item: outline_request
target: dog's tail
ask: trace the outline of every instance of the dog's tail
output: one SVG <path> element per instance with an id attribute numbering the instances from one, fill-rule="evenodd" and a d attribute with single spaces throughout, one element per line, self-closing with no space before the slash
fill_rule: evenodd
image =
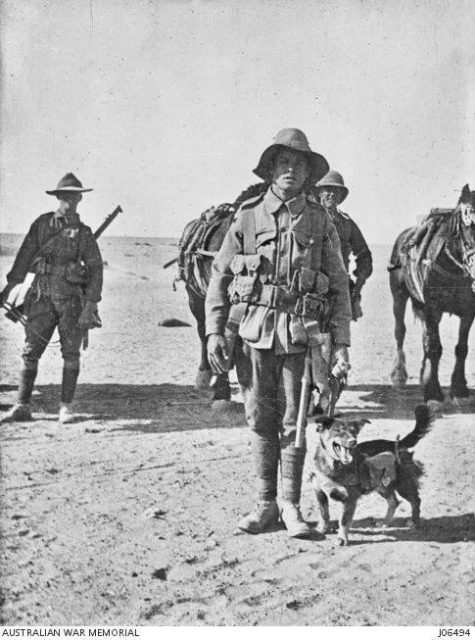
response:
<path id="1" fill-rule="evenodd" d="M 416 423 L 414 429 L 399 442 L 399 448 L 408 449 L 413 448 L 432 428 L 434 421 L 434 415 L 430 408 L 426 405 L 418 405 L 415 410 Z"/>

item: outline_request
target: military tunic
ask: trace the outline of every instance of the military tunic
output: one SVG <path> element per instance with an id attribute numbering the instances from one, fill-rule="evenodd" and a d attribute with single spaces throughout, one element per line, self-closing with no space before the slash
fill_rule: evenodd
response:
<path id="1" fill-rule="evenodd" d="M 57 212 L 51 212 L 42 215 L 34 221 L 20 248 L 11 270 L 7 276 L 7 281 L 12 287 L 22 282 L 29 271 L 36 272 L 35 281 L 25 302 L 25 312 L 27 319 L 25 330 L 26 336 L 23 358 L 26 369 L 36 370 L 39 360 L 53 334 L 55 328 L 58 327 L 62 353 L 66 366 L 72 369 L 79 369 L 80 348 L 83 332 L 77 325 L 84 301 L 98 302 L 101 298 L 103 271 L 102 257 L 96 241 L 90 228 L 82 223 L 76 213 L 66 224 L 65 218 Z M 83 262 L 88 274 L 87 281 L 83 284 L 73 283 L 68 280 L 68 265 Z"/>
<path id="2" fill-rule="evenodd" d="M 244 230 L 243 217 L 253 208 L 256 231 L 256 252 L 260 257 L 259 280 L 265 285 L 290 286 L 297 272 L 304 274 L 306 282 L 300 282 L 303 291 L 317 293 L 318 286 L 317 271 L 325 274 L 328 278 L 331 307 L 329 326 L 334 342 L 349 346 L 351 313 L 347 273 L 342 260 L 338 235 L 325 210 L 312 198 L 301 194 L 285 203 L 277 197 L 270 188 L 265 194 L 243 204 L 237 214 L 213 263 L 211 280 L 206 299 L 206 334 L 224 334 L 230 307 L 228 288 L 233 279 L 231 267 L 234 257 L 244 253 Z M 246 419 L 251 429 L 256 470 L 258 500 L 274 500 L 277 494 L 277 467 L 281 460 L 283 498 L 295 504 L 299 503 L 305 450 L 296 450 L 294 444 L 302 377 L 305 361 L 306 345 L 316 339 L 320 329 L 315 321 L 295 315 L 284 310 L 250 303 L 240 326 L 239 332 L 244 341 L 244 355 L 237 361 L 238 376 L 243 388 Z"/>
<path id="3" fill-rule="evenodd" d="M 245 203 L 237 214 L 213 263 L 211 280 L 206 299 L 206 335 L 214 333 L 223 334 L 230 307 L 227 291 L 233 277 L 231 266 L 234 256 L 243 253 L 243 211 L 253 207 L 256 223 L 256 252 L 263 256 L 260 280 L 277 285 L 291 285 L 295 272 L 303 267 L 309 272 L 321 271 L 329 278 L 329 295 L 332 300 L 332 309 L 329 322 L 334 342 L 350 346 L 349 322 L 351 317 L 347 273 L 342 261 L 340 243 L 336 230 L 324 208 L 311 197 L 302 194 L 284 203 L 269 189 L 264 195 Z M 278 353 L 304 352 L 308 335 L 304 320 L 286 312 L 266 307 L 250 305 L 241 327 L 240 336 L 256 349 L 274 349 Z M 259 336 L 246 336 L 246 327 L 260 326 Z M 303 284 L 306 291 L 317 292 L 317 280 Z"/>
<path id="4" fill-rule="evenodd" d="M 358 226 L 350 217 L 347 213 L 337 209 L 336 213 L 329 212 L 330 217 L 336 228 L 340 241 L 343 260 L 346 270 L 349 271 L 350 254 L 353 254 L 356 265 L 353 274 L 357 281 L 363 283 L 368 279 L 372 272 L 372 255 L 364 238 Z"/>

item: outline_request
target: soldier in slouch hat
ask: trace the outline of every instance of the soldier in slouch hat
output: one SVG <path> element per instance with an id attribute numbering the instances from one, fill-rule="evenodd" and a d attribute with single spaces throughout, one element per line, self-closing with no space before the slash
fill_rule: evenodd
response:
<path id="1" fill-rule="evenodd" d="M 361 302 L 361 291 L 366 281 L 372 273 L 372 254 L 359 227 L 349 215 L 341 210 L 339 206 L 346 198 L 349 192 L 340 173 L 331 169 L 315 186 L 321 203 L 325 208 L 336 228 L 340 239 L 344 264 L 348 272 L 350 271 L 350 256 L 354 256 L 355 266 L 353 273 L 349 273 L 350 279 L 350 290 L 352 309 L 352 317 L 355 321 L 362 317 Z"/>
<path id="2" fill-rule="evenodd" d="M 83 186 L 73 173 L 67 173 L 54 188 L 45 192 L 58 198 L 59 204 L 57 211 L 43 214 L 34 221 L 19 250 L 11 270 L 7 276 L 7 285 L 0 295 L 1 302 L 6 301 L 13 287 L 23 282 L 28 272 L 33 272 L 35 277 L 24 304 L 26 338 L 23 353 L 23 367 L 21 371 L 17 402 L 10 411 L 1 418 L 2 422 L 32 420 L 30 402 L 38 367 L 38 363 L 56 328 L 59 334 L 63 363 L 61 398 L 59 420 L 63 423 L 73 422 L 71 406 L 80 369 L 80 347 L 86 330 L 101 325 L 97 313 L 97 303 L 101 300 L 103 265 L 100 251 L 91 229 L 81 222 L 77 209 L 83 193 L 93 190 Z"/>
<path id="3" fill-rule="evenodd" d="M 290 537 L 309 537 L 313 531 L 301 516 L 300 501 L 305 448 L 295 448 L 296 423 L 307 349 L 324 343 L 327 337 L 331 339 L 334 362 L 347 366 L 351 314 L 347 274 L 342 259 L 338 235 L 324 208 L 306 193 L 330 168 L 322 156 L 312 151 L 304 133 L 297 129 L 284 129 L 278 133 L 273 143 L 264 151 L 254 172 L 270 185 L 265 193 L 244 203 L 238 212 L 213 263 L 211 280 L 206 299 L 206 327 L 210 363 L 215 372 L 226 371 L 229 355 L 225 334 L 236 309 L 240 309 L 239 333 L 244 343 L 244 357 L 236 363 L 242 373 L 238 376 L 243 387 L 246 417 L 252 432 L 252 445 L 257 481 L 257 507 L 240 521 L 239 528 L 250 533 L 259 533 L 276 524 L 280 514 Z M 282 484 L 281 509 L 277 505 L 277 477 L 279 460 L 281 465 Z"/>

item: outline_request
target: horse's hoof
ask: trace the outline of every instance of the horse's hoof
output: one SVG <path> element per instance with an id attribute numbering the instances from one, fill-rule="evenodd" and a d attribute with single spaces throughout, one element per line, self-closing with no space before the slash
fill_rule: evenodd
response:
<path id="1" fill-rule="evenodd" d="M 406 384 L 406 380 L 396 380 L 392 378 L 391 379 L 392 383 L 392 387 L 395 389 L 405 389 L 407 385 Z"/>
<path id="2" fill-rule="evenodd" d="M 338 537 L 335 545 L 339 547 L 348 546 L 348 539 L 344 538 Z"/>
<path id="3" fill-rule="evenodd" d="M 407 379 L 408 381 L 408 376 L 407 372 L 399 368 L 392 371 L 390 375 L 391 382 L 393 387 L 402 389 L 406 387 Z"/>
<path id="4" fill-rule="evenodd" d="M 211 408 L 213 412 L 222 413 L 230 412 L 233 408 L 235 403 L 229 400 L 219 399 L 212 401 Z"/>
<path id="5" fill-rule="evenodd" d="M 444 402 L 437 400 L 431 399 L 426 402 L 426 404 L 432 412 L 439 412 L 443 410 L 444 406 Z"/>
<path id="6" fill-rule="evenodd" d="M 211 377 L 212 379 L 213 374 L 211 370 L 199 370 L 196 377 L 195 384 L 195 389 L 202 391 L 209 391 L 210 387 Z"/>

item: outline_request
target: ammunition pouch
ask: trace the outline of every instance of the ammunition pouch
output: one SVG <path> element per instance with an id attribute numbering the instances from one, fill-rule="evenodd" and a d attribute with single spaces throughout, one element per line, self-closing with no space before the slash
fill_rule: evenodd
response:
<path id="1" fill-rule="evenodd" d="M 298 272 L 300 280 L 299 288 L 266 284 L 262 284 L 258 278 L 258 272 L 261 261 L 261 255 L 239 255 L 234 257 L 231 267 L 235 277 L 228 290 L 231 304 L 244 303 L 278 309 L 287 313 L 316 320 L 323 326 L 327 321 L 330 313 L 329 286 L 329 279 L 324 273 L 302 267 Z"/>
<path id="2" fill-rule="evenodd" d="M 81 262 L 71 261 L 64 265 L 55 265 L 42 256 L 40 256 L 35 261 L 33 265 L 34 273 L 40 276 L 49 275 L 53 273 L 59 273 L 69 283 L 75 285 L 84 285 L 88 283 L 90 278 L 90 273 L 88 267 Z"/>
<path id="3" fill-rule="evenodd" d="M 51 272 L 51 265 L 49 261 L 43 256 L 39 256 L 34 262 L 32 266 L 33 270 L 36 275 L 49 275 Z"/>
<path id="4" fill-rule="evenodd" d="M 277 309 L 287 313 L 302 317 L 305 317 L 317 320 L 323 325 L 327 321 L 330 311 L 330 302 L 327 295 L 310 293 L 302 294 L 290 291 L 288 287 L 265 284 L 263 285 L 259 283 L 259 286 L 255 287 L 252 294 L 247 299 L 248 304 Z"/>
<path id="5" fill-rule="evenodd" d="M 88 283 L 90 276 L 89 270 L 87 266 L 81 262 L 77 262 L 71 261 L 64 268 L 64 276 L 65 280 L 71 284 L 84 285 Z"/>
<path id="6" fill-rule="evenodd" d="M 234 274 L 234 278 L 228 289 L 228 293 L 231 304 L 248 303 L 254 300 L 256 293 L 256 285 L 258 282 L 259 268 L 261 264 L 262 256 L 258 254 L 251 255 L 235 255 L 230 267 Z"/>

